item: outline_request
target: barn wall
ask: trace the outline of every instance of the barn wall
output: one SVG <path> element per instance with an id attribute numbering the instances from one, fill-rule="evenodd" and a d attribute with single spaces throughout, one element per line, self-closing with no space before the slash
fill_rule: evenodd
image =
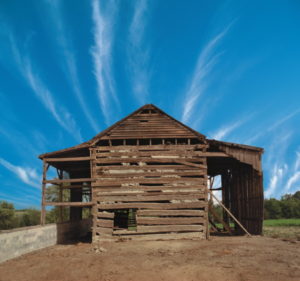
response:
<path id="1" fill-rule="evenodd" d="M 97 241 L 102 238 L 125 236 L 136 237 L 140 235 L 153 235 L 157 238 L 157 233 L 167 235 L 175 232 L 181 237 L 185 234 L 190 237 L 192 236 L 204 238 L 207 234 L 207 174 L 206 157 L 201 156 L 207 145 L 201 144 L 195 145 L 155 145 L 99 146 L 91 149 L 92 160 L 92 177 L 97 180 L 92 183 L 92 195 L 94 204 L 93 213 L 93 242 Z M 136 230 L 114 229 L 114 222 L 115 210 L 135 209 L 136 219 Z"/>

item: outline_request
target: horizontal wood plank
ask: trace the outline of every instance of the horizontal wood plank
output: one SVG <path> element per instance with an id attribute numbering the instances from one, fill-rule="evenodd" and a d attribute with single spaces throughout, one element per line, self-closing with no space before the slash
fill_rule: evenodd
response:
<path id="1" fill-rule="evenodd" d="M 112 228 L 113 228 L 114 224 L 114 221 L 110 219 L 97 219 L 96 222 L 97 227 Z"/>
<path id="2" fill-rule="evenodd" d="M 72 207 L 85 207 L 92 206 L 95 204 L 92 202 L 45 202 L 44 205 L 47 206 L 64 206 L 69 207 L 67 206 Z"/>
<path id="3" fill-rule="evenodd" d="M 202 199 L 206 198 L 204 194 L 199 194 L 195 193 L 197 194 L 183 195 L 164 195 L 148 196 L 144 196 L 140 194 L 133 196 L 128 195 L 126 196 L 102 196 L 96 197 L 96 200 L 100 202 L 111 202 L 115 201 L 116 202 L 150 202 L 161 201 L 182 200 L 187 200 Z"/>
<path id="4" fill-rule="evenodd" d="M 188 216 L 201 217 L 205 215 L 205 212 L 201 210 L 138 210 L 137 212 L 137 216 L 141 217 L 142 216 L 157 216 L 161 217 L 166 216 Z"/>
<path id="5" fill-rule="evenodd" d="M 97 218 L 109 218 L 113 219 L 114 217 L 114 213 L 108 212 L 97 212 Z"/>
<path id="6" fill-rule="evenodd" d="M 170 234 L 166 233 L 162 234 L 135 234 L 131 235 L 127 233 L 127 236 L 126 233 L 122 235 L 115 235 L 118 233 L 113 233 L 113 238 L 115 239 L 119 239 L 133 241 L 162 241 L 186 239 L 204 239 L 204 233 L 202 232 L 187 232 L 183 233 L 174 233 Z"/>
<path id="7" fill-rule="evenodd" d="M 202 217 L 193 217 L 177 218 L 179 217 L 171 218 L 165 218 L 159 217 L 161 218 L 155 217 L 141 217 L 137 216 L 137 222 L 138 226 L 143 225 L 181 225 L 200 224 L 204 224 L 204 218 Z"/>
<path id="8" fill-rule="evenodd" d="M 91 160 L 91 157 L 64 157 L 66 158 L 60 157 L 62 158 L 43 158 L 43 160 L 49 163 L 50 162 L 74 162 L 83 161 L 87 161 Z"/>
<path id="9" fill-rule="evenodd" d="M 196 209 L 203 208 L 207 206 L 207 202 L 203 201 L 200 201 L 196 202 L 175 203 L 123 203 L 105 204 L 98 202 L 97 203 L 97 208 L 101 210 L 105 210 L 124 209 L 158 209 L 156 210 L 165 209 Z"/>

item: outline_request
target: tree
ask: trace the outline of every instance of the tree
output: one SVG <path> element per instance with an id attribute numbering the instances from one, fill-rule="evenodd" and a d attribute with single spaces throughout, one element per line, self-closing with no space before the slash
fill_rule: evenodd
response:
<path id="1" fill-rule="evenodd" d="M 5 201 L 0 201 L 0 229 L 4 230 L 5 229 L 10 229 L 16 227 L 17 227 L 17 221 L 15 215 L 15 210 L 13 204 L 9 203 Z"/>
<path id="2" fill-rule="evenodd" d="M 278 219 L 282 217 L 282 211 L 280 201 L 273 198 L 269 199 L 266 199 L 264 204 L 265 214 L 264 212 L 265 219 Z"/>
<path id="3" fill-rule="evenodd" d="M 31 226 L 40 224 L 40 211 L 32 208 L 33 209 L 27 209 L 23 210 L 23 211 L 19 219 L 19 224 L 21 227 L 26 226 Z"/>

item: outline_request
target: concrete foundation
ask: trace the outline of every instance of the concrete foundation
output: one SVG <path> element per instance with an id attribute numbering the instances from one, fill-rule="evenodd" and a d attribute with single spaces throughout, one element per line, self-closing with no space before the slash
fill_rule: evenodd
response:
<path id="1" fill-rule="evenodd" d="M 0 232 L 0 262 L 2 262 L 19 256 L 23 254 L 47 247 L 66 242 L 71 240 L 76 239 L 85 235 L 90 231 L 92 222 L 91 223 L 91 219 L 80 220 L 82 221 L 72 222 L 68 222 L 56 224 L 51 224 L 43 226 L 40 225 L 38 226 L 27 227 L 9 230 Z"/>

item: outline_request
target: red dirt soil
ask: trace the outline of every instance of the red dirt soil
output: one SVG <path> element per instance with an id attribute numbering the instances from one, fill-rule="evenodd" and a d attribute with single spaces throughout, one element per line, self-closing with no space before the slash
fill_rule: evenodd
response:
<path id="1" fill-rule="evenodd" d="M 28 254 L 0 264 L 0 281 L 80 281 L 84 280 L 91 281 L 150 281 L 157 280 L 165 281 L 169 280 L 176 281 L 198 280 L 209 281 L 233 281 L 237 280 L 244 281 L 265 281 L 270 280 L 275 281 L 300 280 L 300 243 L 264 237 L 212 237 L 210 241 L 188 240 L 166 241 L 137 241 L 109 243 L 101 244 L 104 250 L 99 252 L 94 249 L 93 245 L 86 243 L 80 243 L 73 245 L 58 245 Z"/>

